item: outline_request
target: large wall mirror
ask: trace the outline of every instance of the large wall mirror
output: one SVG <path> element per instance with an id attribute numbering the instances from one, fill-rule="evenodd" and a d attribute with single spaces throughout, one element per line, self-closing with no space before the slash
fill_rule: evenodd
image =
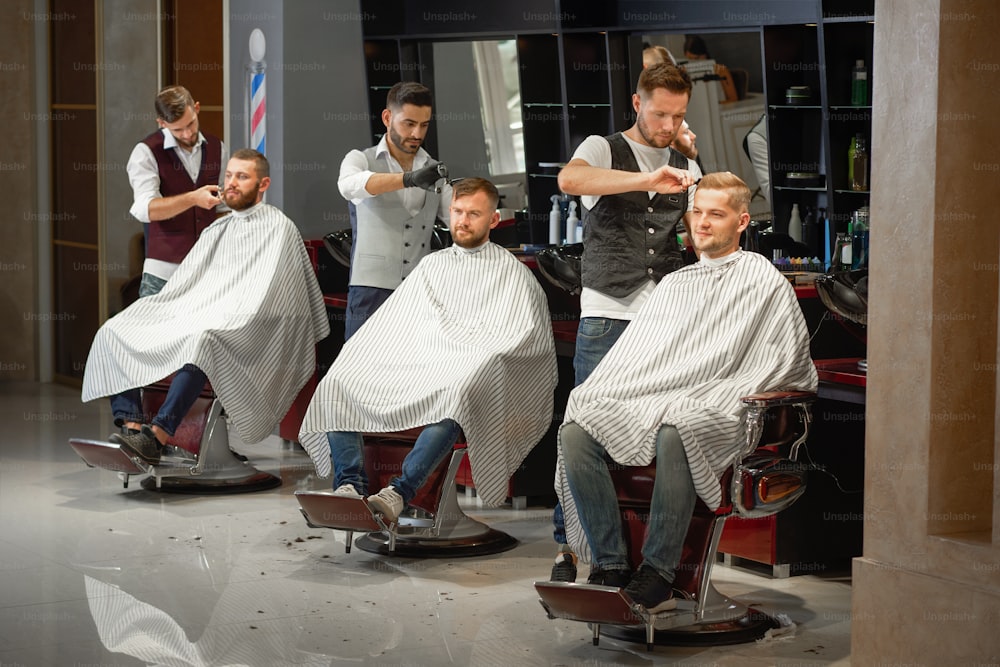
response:
<path id="1" fill-rule="evenodd" d="M 696 135 L 700 161 L 706 171 L 730 171 L 741 177 L 750 187 L 754 195 L 749 212 L 756 218 L 770 217 L 769 195 L 764 175 L 760 179 L 744 148 L 743 139 L 767 111 L 763 85 L 764 76 L 761 53 L 761 36 L 759 31 L 743 32 L 671 34 L 644 34 L 641 39 L 644 45 L 665 47 L 678 64 L 686 68 L 694 83 L 686 120 Z"/>
<path id="2" fill-rule="evenodd" d="M 438 41 L 433 43 L 433 89 L 435 100 L 434 113 L 439 130 L 437 134 L 438 158 L 447 164 L 452 177 L 476 176 L 490 178 L 499 188 L 503 197 L 502 207 L 519 209 L 525 206 L 524 177 L 525 168 L 516 41 L 512 39 L 471 41 Z"/>

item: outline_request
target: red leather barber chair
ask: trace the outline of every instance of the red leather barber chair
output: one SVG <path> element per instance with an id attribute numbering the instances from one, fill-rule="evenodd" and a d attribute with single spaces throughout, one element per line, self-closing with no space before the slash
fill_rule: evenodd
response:
<path id="1" fill-rule="evenodd" d="M 710 580 L 725 519 L 731 515 L 752 518 L 767 516 L 788 507 L 805 492 L 806 468 L 796 463 L 799 446 L 807 439 L 810 418 L 809 407 L 816 395 L 810 392 L 764 392 L 741 399 L 747 410 L 746 440 L 743 450 L 721 479 L 723 503 L 713 512 L 699 498 L 690 524 L 673 587 L 679 605 L 673 610 L 651 615 L 630 600 L 622 589 L 581 583 L 537 581 L 534 586 L 549 617 L 588 622 L 591 626 L 595 646 L 603 629 L 607 635 L 631 641 L 645 641 L 650 651 L 654 644 L 677 645 L 720 645 L 754 641 L 779 624 L 773 617 L 720 594 Z M 611 471 L 616 487 L 632 568 L 639 566 L 655 473 L 655 462 L 646 467 L 621 467 Z"/>
<path id="2" fill-rule="evenodd" d="M 394 523 L 385 523 L 381 515 L 372 510 L 365 499 L 333 495 L 333 491 L 299 491 L 295 493 L 306 521 L 311 527 L 346 530 L 346 552 L 350 553 L 354 531 L 365 532 L 355 543 L 362 550 L 373 553 L 406 557 L 454 557 L 479 556 L 504 552 L 517 545 L 516 539 L 466 515 L 459 505 L 456 478 L 466 452 L 465 437 L 461 435 L 450 457 L 446 456 Z M 417 428 L 397 433 L 366 434 L 364 439 L 366 472 L 370 491 L 384 488 L 401 470 L 403 461 L 422 429 Z"/>
<path id="3" fill-rule="evenodd" d="M 70 445 L 88 465 L 117 472 L 126 489 L 132 475 L 148 475 L 141 483 L 146 490 L 197 494 L 249 492 L 272 488 L 281 485 L 280 478 L 257 469 L 230 449 L 225 412 L 211 387 L 208 383 L 180 425 L 158 464 L 150 464 L 116 444 L 105 441 L 70 439 Z M 169 378 L 142 389 L 142 405 L 144 414 L 156 414 L 165 399 L 170 380 Z"/>

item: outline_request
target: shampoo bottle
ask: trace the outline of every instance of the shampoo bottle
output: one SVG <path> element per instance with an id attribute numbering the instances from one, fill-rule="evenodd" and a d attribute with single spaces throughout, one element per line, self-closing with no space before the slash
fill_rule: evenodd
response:
<path id="1" fill-rule="evenodd" d="M 560 197 L 557 193 L 549 197 L 552 202 L 552 208 L 549 215 L 549 243 L 555 245 L 559 245 L 561 240 L 561 218 Z"/>
<path id="2" fill-rule="evenodd" d="M 792 207 L 791 213 L 788 225 L 788 234 L 795 242 L 802 242 L 802 224 L 800 216 L 798 204 L 796 202 Z"/>
<path id="3" fill-rule="evenodd" d="M 577 203 L 574 199 L 569 202 L 569 210 L 566 228 L 566 243 L 569 244 L 580 242 L 582 241 L 582 229 L 579 227 L 580 221 L 576 214 Z"/>

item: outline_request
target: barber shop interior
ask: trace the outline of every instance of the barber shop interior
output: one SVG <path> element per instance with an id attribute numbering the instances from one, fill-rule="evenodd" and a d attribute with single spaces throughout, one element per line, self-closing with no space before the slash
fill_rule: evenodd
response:
<path id="1" fill-rule="evenodd" d="M 991 0 L 513 0 L 485 3 L 433 0 L 9 0 L 0 10 L 0 67 L 6 135 L 0 166 L 11 206 L 0 230 L 0 431 L 0 666 L 397 665 L 1000 666 L 1000 619 L 1000 240 L 993 198 L 1000 188 L 1000 12 Z"/>

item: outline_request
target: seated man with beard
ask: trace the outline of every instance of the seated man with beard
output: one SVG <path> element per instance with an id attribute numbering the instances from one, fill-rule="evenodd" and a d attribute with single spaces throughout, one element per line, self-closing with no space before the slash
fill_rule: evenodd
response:
<path id="1" fill-rule="evenodd" d="M 300 430 L 300 441 L 309 453 L 320 476 L 325 477 L 334 469 L 334 494 L 360 498 L 369 492 L 363 460 L 362 432 L 394 432 L 417 427 L 425 427 L 404 460 L 401 474 L 366 501 L 390 523 L 394 522 L 440 462 L 452 450 L 460 431 L 464 431 L 471 470 L 479 497 L 489 506 L 505 501 L 509 478 L 551 424 L 557 372 L 551 319 L 545 294 L 533 274 L 509 251 L 489 241 L 489 231 L 499 223 L 497 188 L 484 178 L 465 178 L 454 183 L 449 225 L 455 245 L 427 255 L 385 302 L 345 345 L 316 390 Z"/>
<path id="2" fill-rule="evenodd" d="M 233 212 L 208 226 L 160 293 L 141 299 L 105 323 L 97 332 L 87 360 L 82 393 L 83 401 L 111 395 L 113 416 L 122 432 L 111 435 L 109 440 L 154 465 L 209 379 L 244 443 L 258 442 L 271 433 L 315 369 L 315 343 L 330 333 L 325 308 L 312 266 L 297 228 L 281 211 L 261 201 L 270 183 L 268 159 L 253 149 L 236 150 L 226 166 L 222 198 Z M 174 373 L 164 404 L 156 415 L 143 415 L 140 388 Z"/>

